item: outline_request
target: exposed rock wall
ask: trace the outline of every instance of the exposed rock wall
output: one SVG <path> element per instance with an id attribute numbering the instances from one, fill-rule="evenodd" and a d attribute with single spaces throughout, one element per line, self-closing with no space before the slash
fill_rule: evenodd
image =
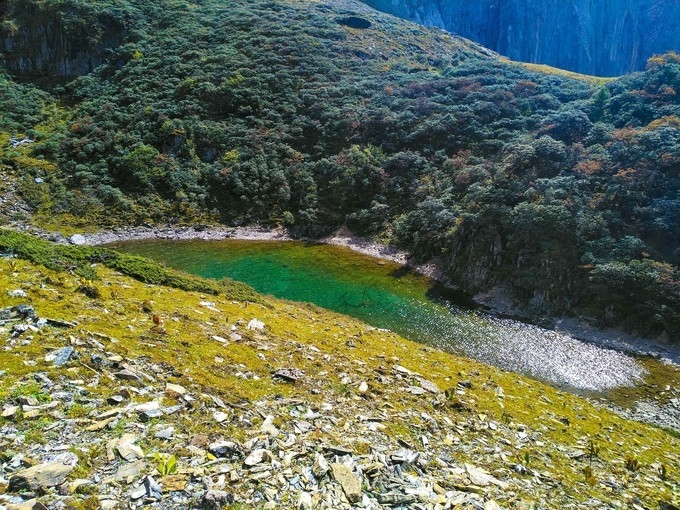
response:
<path id="1" fill-rule="evenodd" d="M 4 4 L 0 13 L 0 51 L 4 58 L 4 67 L 11 73 L 28 77 L 58 77 L 69 78 L 89 73 L 106 59 L 109 50 L 118 46 L 124 42 L 128 33 L 129 19 L 127 13 L 111 11 L 97 11 L 84 5 L 79 5 L 75 2 L 58 6 L 45 2 L 36 2 L 29 0 L 11 0 Z"/>
<path id="2" fill-rule="evenodd" d="M 676 0 L 423 0 L 363 0 L 368 4 L 381 10 L 427 25 L 439 27 L 473 40 L 515 60 L 541 63 L 589 74 L 612 76 L 643 69 L 646 61 L 652 55 L 676 49 L 680 46 L 680 3 Z"/>

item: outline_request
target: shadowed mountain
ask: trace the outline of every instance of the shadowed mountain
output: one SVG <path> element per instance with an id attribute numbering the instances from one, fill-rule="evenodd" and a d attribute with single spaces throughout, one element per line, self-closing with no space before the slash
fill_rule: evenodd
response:
<path id="1" fill-rule="evenodd" d="M 644 69 L 646 60 L 653 55 L 678 49 L 680 37 L 680 3 L 673 0 L 504 0 L 482 0 L 475 2 L 464 0 L 363 0 L 368 4 L 379 9 L 422 24 L 443 28 L 451 32 L 473 40 L 514 60 L 545 64 L 582 73 L 603 76 L 614 76 Z"/>

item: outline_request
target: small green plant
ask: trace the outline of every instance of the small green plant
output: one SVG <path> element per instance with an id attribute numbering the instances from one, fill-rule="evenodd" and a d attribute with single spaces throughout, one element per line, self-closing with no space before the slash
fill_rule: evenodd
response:
<path id="1" fill-rule="evenodd" d="M 16 271 L 17 265 L 16 260 L 12 259 L 8 259 L 7 264 L 9 270 L 13 272 Z"/>
<path id="2" fill-rule="evenodd" d="M 80 459 L 75 468 L 70 475 L 72 479 L 87 478 L 92 470 L 85 459 Z M 77 456 L 79 452 L 74 452 Z"/>
<path id="3" fill-rule="evenodd" d="M 94 286 L 90 285 L 84 285 L 77 288 L 76 290 L 84 294 L 88 297 L 92 299 L 101 299 L 101 294 L 98 288 Z"/>
<path id="4" fill-rule="evenodd" d="M 91 281 L 99 280 L 99 276 L 94 268 L 89 266 L 81 266 L 74 269 L 74 274 L 80 277 L 88 282 L 93 282 Z M 83 285 L 86 283 L 82 283 Z"/>
<path id="5" fill-rule="evenodd" d="M 633 472 L 638 470 L 640 466 L 639 461 L 635 457 L 630 454 L 626 456 L 625 462 L 625 466 L 629 471 L 633 471 Z"/>
<path id="6" fill-rule="evenodd" d="M 36 428 L 32 428 L 25 432 L 24 440 L 26 444 L 38 444 L 43 445 L 47 443 L 47 439 L 44 436 L 41 430 Z"/>
<path id="7" fill-rule="evenodd" d="M 524 451 L 526 452 L 516 454 L 517 463 L 526 467 L 527 467 L 531 464 L 532 458 L 531 454 L 527 451 Z"/>
<path id="8" fill-rule="evenodd" d="M 585 482 L 590 485 L 597 483 L 597 479 L 594 474 L 594 471 L 592 467 L 593 460 L 597 457 L 600 451 L 600 447 L 590 438 L 588 445 L 587 453 L 589 461 L 588 465 L 584 469 Z"/>
<path id="9" fill-rule="evenodd" d="M 593 442 L 592 438 L 589 442 L 588 447 L 589 467 L 592 468 L 592 463 L 594 459 L 598 457 L 600 451 L 600 447 Z"/>
<path id="10" fill-rule="evenodd" d="M 75 403 L 68 408 L 67 411 L 68 416 L 73 419 L 78 418 L 83 418 L 88 415 L 89 410 L 83 405 L 79 403 Z"/>
<path id="11" fill-rule="evenodd" d="M 597 481 L 592 468 L 590 465 L 584 468 L 584 474 L 586 483 L 590 485 L 594 485 Z"/>
<path id="12" fill-rule="evenodd" d="M 45 403 L 51 401 L 50 395 L 43 390 L 36 382 L 29 382 L 16 387 L 11 391 L 10 396 L 11 399 L 16 399 L 19 397 L 33 397 L 40 403 Z"/>
<path id="13" fill-rule="evenodd" d="M 341 394 L 339 395 L 347 396 L 351 394 L 351 388 L 349 384 L 339 383 L 338 383 L 334 385 L 334 389 L 336 393 Z"/>
<path id="14" fill-rule="evenodd" d="M 667 467 L 665 464 L 661 464 L 657 467 L 657 471 L 659 476 L 662 480 L 666 480 L 667 476 Z"/>
<path id="15" fill-rule="evenodd" d="M 89 496 L 83 500 L 73 498 L 69 503 L 69 508 L 72 508 L 74 510 L 96 510 L 100 508 L 99 499 L 95 496 Z"/>
<path id="16" fill-rule="evenodd" d="M 156 462 L 156 467 L 158 471 L 161 476 L 165 476 L 173 474 L 177 471 L 177 460 L 175 455 L 169 454 L 160 454 L 157 452 L 153 455 Z"/>

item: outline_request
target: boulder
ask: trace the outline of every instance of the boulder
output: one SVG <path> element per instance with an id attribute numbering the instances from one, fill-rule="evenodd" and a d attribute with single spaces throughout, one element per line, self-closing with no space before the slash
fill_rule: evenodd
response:
<path id="1" fill-rule="evenodd" d="M 356 503 L 361 500 L 362 496 L 360 480 L 353 474 L 350 468 L 343 464 L 335 463 L 331 464 L 331 466 L 333 477 L 341 486 L 347 498 L 350 503 Z"/>
<path id="2" fill-rule="evenodd" d="M 34 466 L 16 473 L 9 481 L 9 492 L 18 492 L 24 490 L 36 491 L 45 488 L 54 487 L 63 484 L 68 476 L 74 469 L 76 465 L 66 465 L 62 463 L 54 462 L 50 462 Z"/>

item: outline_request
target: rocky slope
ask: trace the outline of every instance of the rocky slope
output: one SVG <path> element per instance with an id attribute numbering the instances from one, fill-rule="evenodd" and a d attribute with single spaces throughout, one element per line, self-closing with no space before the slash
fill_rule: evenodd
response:
<path id="1" fill-rule="evenodd" d="M 476 2 L 427 0 L 363 0 L 368 4 L 377 8 L 427 25 L 440 27 L 475 41 L 515 60 L 546 64 L 582 73 L 606 76 L 613 76 L 644 69 L 646 60 L 653 55 L 677 49 L 680 32 L 680 4 L 671 0 L 623 0 L 619 1 L 589 0 L 551 0 L 547 1 L 523 0 L 502 1 L 486 0 Z"/>
<path id="2" fill-rule="evenodd" d="M 150 264 L 140 273 L 141 259 L 85 248 L 65 248 L 4 231 L 0 244 L 4 250 L 54 266 L 54 270 L 17 257 L 0 259 L 1 312 L 0 342 L 0 508 L 226 508 L 469 508 L 675 508 L 678 504 L 679 439 L 659 429 L 626 421 L 579 398 L 535 382 L 403 340 L 393 334 L 317 308 L 261 297 L 229 284 L 218 291 L 215 283 L 206 282 L 202 292 L 177 289 L 201 282 L 176 274 L 165 281 L 175 287 L 144 283 L 124 275 L 137 271 L 138 278 L 155 281 L 168 271 Z"/>

